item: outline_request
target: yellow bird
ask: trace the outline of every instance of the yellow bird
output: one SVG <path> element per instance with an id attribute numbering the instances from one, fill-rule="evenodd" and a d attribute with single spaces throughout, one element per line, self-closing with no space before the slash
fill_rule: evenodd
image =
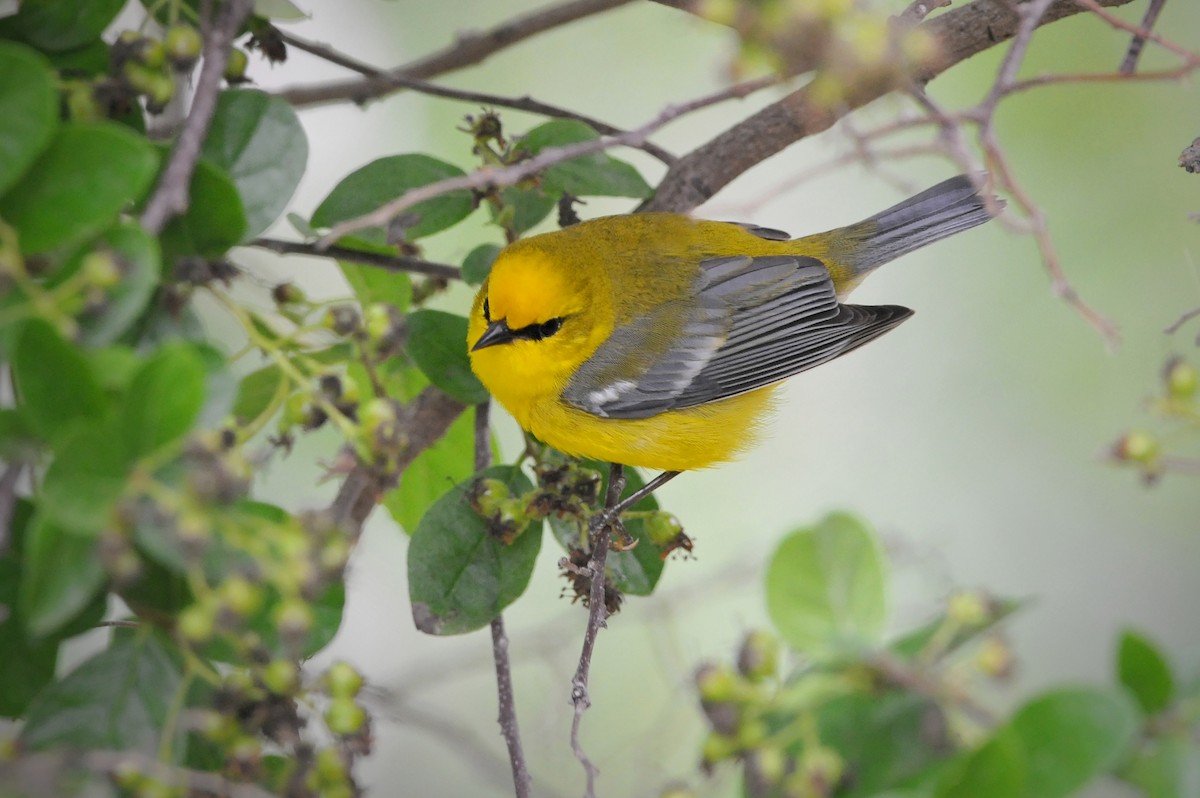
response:
<path id="1" fill-rule="evenodd" d="M 568 454 L 673 472 L 700 468 L 731 459 L 754 443 L 759 422 L 770 411 L 772 390 L 781 380 L 845 354 L 896 327 L 913 313 L 905 307 L 845 305 L 840 301 L 874 268 L 921 247 L 989 220 L 983 200 L 967 176 L 954 177 L 858 224 L 796 239 L 780 231 L 660 212 L 600 218 L 516 242 L 501 251 L 476 297 L 469 320 L 468 342 L 472 367 L 481 381 L 522 427 L 546 443 Z"/>

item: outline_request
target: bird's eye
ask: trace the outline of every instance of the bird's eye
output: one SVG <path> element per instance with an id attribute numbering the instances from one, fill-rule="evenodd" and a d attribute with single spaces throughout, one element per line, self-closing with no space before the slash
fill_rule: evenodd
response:
<path id="1" fill-rule="evenodd" d="M 485 321 L 491 323 L 489 299 L 485 297 L 482 308 L 482 311 Z"/>
<path id="2" fill-rule="evenodd" d="M 561 328 L 564 321 L 562 317 L 556 317 L 536 326 L 534 339 L 539 340 L 550 337 L 557 333 Z"/>

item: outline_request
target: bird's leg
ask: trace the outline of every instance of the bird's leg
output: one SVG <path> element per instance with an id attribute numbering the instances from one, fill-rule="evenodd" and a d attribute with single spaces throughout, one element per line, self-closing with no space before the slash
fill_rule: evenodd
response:
<path id="1" fill-rule="evenodd" d="M 661 473 L 626 498 L 616 503 L 606 502 L 606 508 L 600 516 L 600 528 L 611 526 L 617 539 L 613 544 L 615 549 L 619 551 L 630 550 L 636 546 L 638 541 L 630 536 L 620 520 L 620 515 L 678 475 L 680 471 L 666 471 Z"/>
<path id="2" fill-rule="evenodd" d="M 681 473 L 680 471 L 664 471 L 656 476 L 642 487 L 621 501 L 609 511 L 612 517 L 617 517 Z"/>

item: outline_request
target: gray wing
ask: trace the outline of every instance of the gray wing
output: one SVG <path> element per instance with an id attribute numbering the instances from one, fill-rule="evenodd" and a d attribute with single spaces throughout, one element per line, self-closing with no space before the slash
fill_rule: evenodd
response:
<path id="1" fill-rule="evenodd" d="M 697 303 L 691 304 L 681 331 L 663 353 L 649 358 L 657 332 L 678 325 L 678 305 L 669 303 L 616 329 L 576 373 L 562 397 L 573 406 L 599 417 L 633 419 L 716 401 L 760 388 L 843 355 L 893 328 L 913 313 L 906 308 L 895 306 L 840 305 L 829 273 L 818 260 L 800 256 L 734 257 L 711 258 L 701 263 Z"/>

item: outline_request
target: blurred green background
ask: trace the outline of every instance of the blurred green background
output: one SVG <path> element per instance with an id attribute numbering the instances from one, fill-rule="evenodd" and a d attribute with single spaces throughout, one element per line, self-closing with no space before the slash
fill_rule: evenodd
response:
<path id="1" fill-rule="evenodd" d="M 1195 673 L 1200 645 L 1200 481 L 1174 475 L 1149 488 L 1100 457 L 1121 431 L 1148 423 L 1143 406 L 1169 353 L 1195 354 L 1196 323 L 1170 338 L 1161 330 L 1200 301 L 1199 228 L 1186 215 L 1200 210 L 1200 180 L 1177 167 L 1176 154 L 1200 132 L 1197 88 L 1172 82 L 1049 87 L 1011 98 L 999 108 L 997 129 L 1017 177 L 1046 213 L 1064 268 L 1083 297 L 1120 325 L 1122 343 L 1116 353 L 1051 291 L 1034 242 L 994 223 L 915 254 L 876 273 L 854 296 L 859 303 L 898 303 L 918 310 L 915 318 L 876 344 L 788 382 L 764 442 L 739 462 L 677 479 L 659 494 L 697 542 L 694 560 L 672 562 L 654 598 L 629 601 L 599 639 L 583 742 L 600 766 L 602 795 L 651 795 L 679 776 L 718 796 L 735 792 L 729 772 L 704 783 L 695 774 L 704 727 L 689 682 L 695 666 L 706 659 L 730 659 L 744 631 L 765 623 L 760 569 L 783 533 L 841 507 L 861 514 L 881 532 L 892 559 L 893 627 L 900 631 L 928 617 L 953 587 L 977 588 L 1031 601 L 1008 626 L 1020 670 L 992 702 L 998 709 L 1049 684 L 1110 681 L 1117 630 L 1137 626 L 1171 652 L 1182 674 Z M 484 796 L 512 794 L 498 727 L 489 640 L 485 632 L 451 640 L 423 637 L 411 624 L 405 579 L 405 536 L 381 508 L 374 514 L 351 567 L 347 616 L 339 636 L 317 665 L 347 658 L 377 686 L 377 747 L 363 774 L 378 795 Z M 441 80 L 444 84 L 557 103 L 624 127 L 641 125 L 664 107 L 720 88 L 737 42 L 729 31 L 645 1 L 537 37 Z M 854 165 L 786 190 L 788 180 L 847 151 L 850 138 L 838 128 L 792 147 L 745 175 L 696 213 L 713 218 L 735 218 L 803 234 L 859 220 L 955 171 L 934 158 L 879 165 L 886 176 Z M 560 596 L 556 546 L 547 543 L 529 592 L 507 613 L 520 719 L 538 796 L 579 794 L 583 776 L 569 748 L 569 684 L 581 641 L 585 613 Z M 470 168 L 470 138 L 454 129 L 478 107 L 404 93 L 361 109 L 349 104 L 303 110 L 311 146 L 310 167 L 292 208 L 306 217 L 341 176 L 379 156 L 421 150 Z M 313 19 L 287 28 L 381 66 L 397 65 L 448 44 L 459 30 L 486 28 L 542 3 L 475 0 L 307 3 Z M 1128 37 L 1082 16 L 1052 26 L 1036 36 L 1023 74 L 1112 70 L 1123 56 Z M 300 465 L 334 456 L 333 436 L 302 439 L 293 457 L 273 464 L 265 482 L 269 498 L 293 507 L 318 505 L 336 489 Z M 782 94 L 766 92 L 678 120 L 654 140 L 681 154 Z M 317 296 L 346 293 L 330 263 L 245 251 L 238 259 L 265 283 L 291 278 Z M 953 109 L 984 97 L 1003 54 L 998 49 L 973 59 L 930 84 L 930 94 Z M 265 89 L 347 76 L 344 72 L 293 50 L 289 64 L 273 70 L 256 60 L 250 76 Z M 478 242 L 502 242 L 481 211 L 470 224 L 427 240 L 429 258 L 458 263 Z M 1158 29 L 1200 48 L 1200 5 L 1169 3 Z M 887 99 L 851 118 L 857 131 L 897 113 L 899 101 Z M 655 182 L 662 167 L 638 153 L 620 152 Z M 505 110 L 506 131 L 517 134 L 539 120 Z M 613 200 L 581 207 L 584 217 L 630 209 Z M 440 306 L 465 312 L 470 292 L 455 288 Z M 516 452 L 516 427 L 498 412 L 505 450 Z M 1115 785 L 1096 785 L 1089 795 L 1127 795 Z M 1143 68 L 1171 63 L 1150 47 Z M 1133 21 L 1143 12 L 1140 2 L 1122 12 Z"/>

